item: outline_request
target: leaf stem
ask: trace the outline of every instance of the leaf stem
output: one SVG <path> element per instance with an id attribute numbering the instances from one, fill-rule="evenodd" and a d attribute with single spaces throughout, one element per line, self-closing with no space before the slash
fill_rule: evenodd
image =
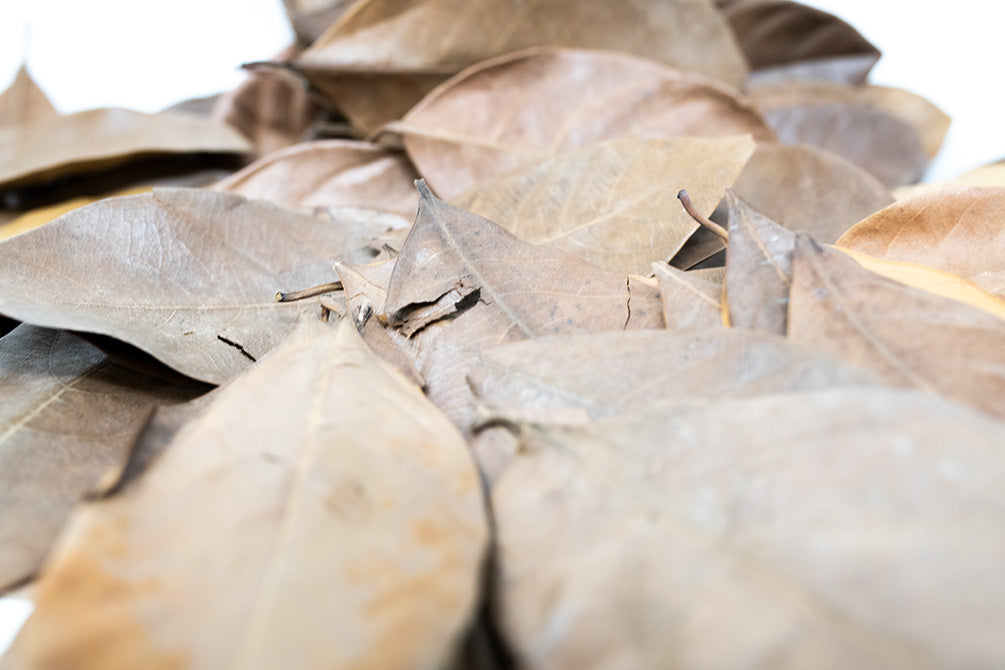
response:
<path id="1" fill-rule="evenodd" d="M 341 281 L 336 281 L 301 290 L 286 292 L 280 291 L 276 293 L 276 302 L 290 302 L 318 296 L 342 289 L 342 285 Z"/>
<path id="2" fill-rule="evenodd" d="M 682 189 L 678 193 L 677 197 L 681 202 L 685 210 L 697 223 L 706 228 L 719 237 L 725 242 L 728 242 L 729 236 L 728 231 L 718 224 L 706 218 L 697 211 L 686 190 Z"/>

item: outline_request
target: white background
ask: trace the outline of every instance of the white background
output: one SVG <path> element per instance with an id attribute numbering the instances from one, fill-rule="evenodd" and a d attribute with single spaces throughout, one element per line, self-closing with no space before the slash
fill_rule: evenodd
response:
<path id="1" fill-rule="evenodd" d="M 27 62 L 32 75 L 61 112 L 67 113 L 100 106 L 121 106 L 153 112 L 184 99 L 213 94 L 233 87 L 244 78 L 238 67 L 244 62 L 267 59 L 292 41 L 280 0 L 174 0 L 170 3 L 139 0 L 0 0 L 0 90 L 9 84 L 22 61 Z M 927 97 L 954 118 L 945 145 L 926 175 L 926 180 L 950 177 L 1005 156 L 1003 72 L 1005 68 L 1004 4 L 982 0 L 956 0 L 952 3 L 908 3 L 891 0 L 818 0 L 809 3 L 846 19 L 885 53 L 871 75 L 872 83 L 904 88 Z M 23 601 L 0 598 L 0 651 L 31 607 Z"/>

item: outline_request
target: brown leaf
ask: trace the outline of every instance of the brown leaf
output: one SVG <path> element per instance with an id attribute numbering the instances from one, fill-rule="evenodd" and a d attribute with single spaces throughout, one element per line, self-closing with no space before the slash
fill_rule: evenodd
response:
<path id="1" fill-rule="evenodd" d="M 419 390 L 371 355 L 348 323 L 336 331 L 294 340 L 224 390 L 201 418 L 184 430 L 144 476 L 115 497 L 85 507 L 76 515 L 38 585 L 37 608 L 12 647 L 9 660 L 18 666 L 276 668 L 445 666 L 474 609 L 487 529 L 478 477 L 462 438 Z"/>
<path id="2" fill-rule="evenodd" d="M 110 335 L 140 348 L 184 374 L 215 384 L 233 377 L 274 347 L 306 315 L 316 314 L 317 306 L 308 302 L 276 303 L 276 291 L 304 288 L 335 280 L 332 260 L 366 261 L 372 254 L 361 240 L 381 232 L 381 228 L 345 228 L 240 196 L 198 189 L 159 189 L 149 194 L 109 199 L 74 211 L 44 226 L 0 243 L 0 313 L 32 323 Z"/>
<path id="3" fill-rule="evenodd" d="M 0 127 L 25 125 L 32 123 L 42 123 L 56 119 L 60 115 L 45 94 L 37 85 L 28 72 L 26 67 L 22 64 L 10 86 L 0 94 Z"/>
<path id="4" fill-rule="evenodd" d="M 475 187 L 452 199 L 450 203 L 498 223 L 518 238 L 536 244 L 551 244 L 611 271 L 638 274 L 649 273 L 651 263 L 673 257 L 698 226 L 676 202 L 676 191 L 686 188 L 700 213 L 710 214 L 755 148 L 748 135 L 726 138 L 683 137 L 662 139 L 619 138 L 560 154 L 535 166 L 516 170 Z"/>
<path id="5" fill-rule="evenodd" d="M 902 119 L 874 105 L 852 92 L 852 87 L 832 87 L 827 91 L 844 91 L 843 95 L 815 95 L 824 88 L 817 83 L 812 89 L 808 85 L 779 87 L 755 94 L 753 99 L 782 142 L 788 144 L 807 144 L 833 152 L 864 169 L 889 188 L 917 182 L 928 163 L 921 136 L 914 128 Z"/>
<path id="6" fill-rule="evenodd" d="M 899 202 L 865 219 L 846 232 L 837 243 L 841 246 L 887 260 L 907 261 L 940 269 L 968 279 L 987 291 L 1005 298 L 1005 188 L 976 187 L 935 192 Z"/>
<path id="7" fill-rule="evenodd" d="M 757 140 L 771 140 L 774 136 L 755 109 L 738 92 L 700 75 L 680 72 L 659 63 L 624 53 L 548 48 L 535 48 L 497 58 L 467 69 L 431 93 L 392 128 L 402 133 L 404 145 L 419 171 L 439 195 L 449 198 L 503 173 L 595 142 L 622 137 L 650 138 L 694 135 L 719 137 L 749 133 Z"/>
<path id="8" fill-rule="evenodd" d="M 299 144 L 271 153 L 218 183 L 213 187 L 253 198 L 264 198 L 288 207 L 350 207 L 392 212 L 412 220 L 415 215 L 418 200 L 413 182 L 418 176 L 408 160 L 402 153 L 391 151 L 369 143 L 344 140 L 322 140 Z"/>
<path id="9" fill-rule="evenodd" d="M 840 156 L 808 145 L 762 144 L 758 146 L 731 189 L 756 210 L 789 230 L 808 233 L 822 243 L 834 243 L 846 229 L 893 202 L 892 194 L 873 176 Z"/>
<path id="10" fill-rule="evenodd" d="M 576 424 L 654 404 L 757 395 L 776 392 L 799 392 L 841 386 L 865 386 L 877 383 L 871 375 L 812 349 L 773 335 L 745 330 L 713 327 L 678 331 L 646 330 L 627 332 L 606 332 L 549 337 L 497 346 L 479 355 L 469 374 L 470 385 L 490 416 L 495 415 L 521 422 L 560 424 Z"/>
<path id="11" fill-rule="evenodd" d="M 404 4 L 397 0 L 363 0 L 346 13 L 293 65 L 359 128 L 367 132 L 388 121 L 400 118 L 429 91 L 452 75 L 477 62 L 530 47 L 539 46 L 604 49 L 631 53 L 739 86 L 746 77 L 746 65 L 723 18 L 704 0 L 629 0 L 613 3 L 602 0 L 557 0 L 527 3 L 516 0 L 421 0 Z"/>
<path id="12" fill-rule="evenodd" d="M 791 261 L 795 240 L 794 234 L 755 210 L 729 190 L 725 198 L 729 214 L 729 236 L 726 259 L 725 295 L 731 326 L 785 336 L 791 276 Z"/>
<path id="13" fill-rule="evenodd" d="M 653 263 L 652 267 L 659 284 L 666 330 L 677 330 L 695 328 L 710 328 L 722 324 L 722 284 L 709 281 L 691 272 L 683 271 L 666 264 Z"/>
<path id="14" fill-rule="evenodd" d="M 124 461 L 132 442 L 157 404 L 183 401 L 204 390 L 197 385 L 178 386 L 142 377 L 118 364 L 87 343 L 69 333 L 22 324 L 0 340 L 0 397 L 5 398 L 0 408 L 0 519 L 0 592 L 34 574 L 70 512 L 83 495 L 96 488 L 105 473 Z"/>
<path id="15" fill-rule="evenodd" d="M 695 231 L 678 252 L 669 261 L 670 265 L 681 270 L 690 270 L 702 263 L 710 260 L 725 249 L 725 244 L 719 236 L 706 228 L 702 227 Z"/>
<path id="16" fill-rule="evenodd" d="M 214 105 L 212 111 L 213 118 L 234 128 L 253 143 L 259 155 L 267 154 L 304 140 L 321 110 L 320 106 L 309 97 L 308 93 L 296 78 L 281 71 L 263 71 L 250 70 L 244 82 L 235 89 L 222 95 Z M 290 46 L 277 54 L 276 59 L 285 60 L 296 57 L 301 51 L 297 46 Z"/>
<path id="17" fill-rule="evenodd" d="M 83 172 L 104 170 L 138 156 L 151 154 L 216 153 L 240 153 L 250 150 L 248 143 L 233 130 L 223 125 L 190 115 L 160 113 L 151 115 L 124 109 L 96 109 L 64 116 L 45 122 L 20 127 L 0 128 L 0 187 L 22 186 L 29 182 L 36 183 Z"/>
<path id="18" fill-rule="evenodd" d="M 882 111 L 904 122 L 918 133 L 927 159 L 934 158 L 940 148 L 950 124 L 950 118 L 930 101 L 918 95 L 902 89 L 878 86 L 847 86 L 822 82 L 803 82 L 757 88 L 752 95 L 758 106 L 764 109 L 803 105 L 822 105 L 833 104 L 867 108 Z"/>
<path id="19" fill-rule="evenodd" d="M 1005 320 L 965 304 L 918 290 L 869 272 L 842 252 L 821 247 L 801 234 L 797 238 L 792 264 L 792 281 L 788 317 L 788 336 L 796 342 L 811 346 L 875 372 L 890 384 L 918 387 L 972 405 L 998 418 L 1005 416 L 1005 330 Z"/>
<path id="20" fill-rule="evenodd" d="M 388 323 L 418 343 L 418 368 L 426 384 L 430 398 L 463 429 L 469 428 L 471 393 L 463 377 L 473 355 L 496 344 L 552 334 L 663 327 L 659 291 L 636 278 L 606 271 L 553 247 L 531 245 L 519 240 L 492 222 L 437 200 L 421 181 L 418 216 L 398 259 L 387 290 L 386 307 Z"/>
<path id="21" fill-rule="evenodd" d="M 1005 655 L 1005 581 L 999 579 L 1005 546 L 999 541 L 1005 486 L 1002 452 L 1004 427 L 971 410 L 922 393 L 880 388 L 841 389 L 684 403 L 610 418 L 579 427 L 529 429 L 521 453 L 491 493 L 498 535 L 498 613 L 504 635 L 524 668 L 715 668 L 719 667 L 846 668 L 991 667 Z"/>
<path id="22" fill-rule="evenodd" d="M 841 83 L 858 84 L 864 81 L 869 71 L 881 56 L 880 51 L 850 25 L 832 14 L 799 3 L 786 0 L 750 0 L 727 4 L 722 10 L 752 70 L 751 79 L 770 78 L 776 81 L 782 77 L 804 79 L 835 79 Z"/>

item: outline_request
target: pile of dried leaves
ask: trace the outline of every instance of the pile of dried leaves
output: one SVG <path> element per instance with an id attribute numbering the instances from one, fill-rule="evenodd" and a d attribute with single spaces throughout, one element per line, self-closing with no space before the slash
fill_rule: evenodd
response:
<path id="1" fill-rule="evenodd" d="M 373 0 L 287 2 L 302 43 L 252 70 L 236 91 L 152 115 L 111 108 L 59 116 L 24 72 L 0 100 L 0 186 L 7 209 L 0 236 L 0 589 L 25 587 L 38 606 L 2 662 L 1 668 L 337 668 L 990 667 L 1005 664 L 1005 193 L 999 165 L 965 177 L 963 183 L 897 189 L 917 181 L 947 131 L 946 115 L 913 94 L 865 83 L 880 52 L 836 17 L 784 0 Z"/>

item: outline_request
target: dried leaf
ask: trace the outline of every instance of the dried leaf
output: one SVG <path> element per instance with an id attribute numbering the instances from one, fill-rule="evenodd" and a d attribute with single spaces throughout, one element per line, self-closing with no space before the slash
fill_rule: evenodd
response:
<path id="1" fill-rule="evenodd" d="M 330 263 L 338 258 L 362 263 L 372 254 L 361 240 L 383 231 L 379 228 L 349 229 L 235 195 L 198 189 L 159 189 L 149 194 L 102 200 L 0 244 L 0 313 L 31 323 L 109 335 L 132 344 L 186 375 L 216 384 L 235 376 L 275 346 L 306 315 L 317 314 L 316 304 L 275 302 L 276 291 L 310 287 L 336 279 Z"/>
<path id="2" fill-rule="evenodd" d="M 722 284 L 709 281 L 693 273 L 680 270 L 667 264 L 653 263 L 652 267 L 659 284 L 666 330 L 677 330 L 695 328 L 709 328 L 721 325 L 721 310 Z"/>
<path id="3" fill-rule="evenodd" d="M 725 199 L 729 214 L 729 237 L 726 260 L 725 298 L 728 308 L 729 322 L 732 326 L 785 336 L 791 273 L 791 259 L 795 242 L 795 235 L 754 209 L 729 190 Z"/>
<path id="4" fill-rule="evenodd" d="M 834 104 L 866 107 L 884 112 L 906 123 L 918 133 L 927 158 L 934 158 L 940 148 L 950 124 L 950 118 L 927 99 L 903 89 L 878 86 L 846 86 L 821 82 L 805 82 L 798 84 L 762 87 L 753 92 L 753 97 L 760 109 L 772 109 L 789 106 Z"/>
<path id="5" fill-rule="evenodd" d="M 708 229 L 703 227 L 696 230 L 679 251 L 669 261 L 670 265 L 681 270 L 690 270 L 702 263 L 710 260 L 725 249 L 725 244 L 719 236 Z"/>
<path id="6" fill-rule="evenodd" d="M 157 404 L 185 401 L 203 390 L 197 385 L 177 386 L 140 376 L 118 364 L 87 343 L 69 333 L 22 324 L 0 340 L 0 397 L 5 398 L 0 408 L 0 519 L 0 592 L 34 574 L 75 503 L 96 487 L 107 472 L 124 460 L 132 442 Z"/>
<path id="7" fill-rule="evenodd" d="M 474 354 L 500 343 L 551 334 L 663 327 L 658 290 L 634 277 L 611 273 L 553 247 L 531 245 L 519 240 L 492 222 L 437 200 L 420 180 L 420 203 L 417 219 L 397 260 L 387 292 L 386 307 L 389 324 L 416 341 L 419 349 L 417 365 L 432 400 L 464 430 L 471 421 L 470 390 L 463 376 Z"/>
<path id="8" fill-rule="evenodd" d="M 115 497 L 81 508 L 38 585 L 37 608 L 12 646 L 9 662 L 18 666 L 275 668 L 444 666 L 474 610 L 487 529 L 477 474 L 460 435 L 414 386 L 372 356 L 348 323 L 336 332 L 293 341 L 224 390 L 197 423 L 188 426 L 142 478 Z"/>
<path id="9" fill-rule="evenodd" d="M 402 133 L 405 147 L 419 171 L 439 195 L 449 198 L 500 174 L 595 142 L 622 137 L 650 138 L 689 135 L 721 137 L 749 133 L 757 140 L 771 140 L 774 136 L 758 113 L 738 92 L 700 75 L 680 72 L 656 62 L 623 53 L 549 48 L 535 48 L 494 59 L 465 70 L 428 95 L 393 128 Z"/>
<path id="10" fill-rule="evenodd" d="M 481 184 L 451 200 L 454 205 L 494 221 L 522 240 L 537 244 L 551 244 L 614 272 L 647 274 L 652 262 L 672 258 L 698 226 L 675 201 L 677 191 L 686 188 L 700 213 L 710 214 L 755 148 L 749 136 L 727 138 L 695 138 L 641 139 L 625 138 L 594 144 L 561 154 L 538 165 L 517 170 Z"/>
<path id="11" fill-rule="evenodd" d="M 880 51 L 850 25 L 833 15 L 809 6 L 786 0 L 750 0 L 727 4 L 722 10 L 752 70 L 751 79 L 769 78 L 774 82 L 782 78 L 807 79 L 836 79 L 839 83 L 858 84 L 864 81 L 869 71 L 881 56 Z"/>
<path id="12" fill-rule="evenodd" d="M 545 3 L 514 0 L 422 0 L 405 4 L 397 0 L 367 0 L 357 3 L 293 65 L 359 128 L 366 132 L 402 116 L 436 85 L 474 63 L 534 46 L 605 49 L 633 54 L 739 86 L 746 77 L 746 64 L 723 18 L 704 0 L 629 0 L 613 3 L 602 0 L 554 0 Z"/>
<path id="13" fill-rule="evenodd" d="M 282 72 L 264 72 L 251 70 L 242 84 L 232 91 L 223 94 L 213 107 L 212 114 L 213 118 L 236 129 L 245 137 L 253 142 L 258 155 L 268 154 L 303 140 L 320 113 L 321 107 L 310 98 L 306 90 L 296 78 Z M 277 54 L 276 59 L 284 60 L 296 57 L 301 51 L 297 46 L 290 46 Z"/>
<path id="14" fill-rule="evenodd" d="M 902 200 L 941 191 L 959 188 L 995 186 L 993 187 L 1005 187 L 1005 162 L 1000 161 L 979 167 L 957 176 L 949 179 L 918 184 L 899 188 L 894 191 L 894 195 L 898 200 Z"/>
<path id="15" fill-rule="evenodd" d="M 846 232 L 837 243 L 841 246 L 883 259 L 912 262 L 946 271 L 972 281 L 985 290 L 1005 298 L 1005 188 L 967 188 L 932 193 L 896 203 L 862 221 Z"/>
<path id="16" fill-rule="evenodd" d="M 0 241 L 34 229 L 78 208 L 91 204 L 109 196 L 82 196 L 52 205 L 38 208 L 24 213 L 10 221 L 0 224 Z M 151 191 L 152 187 L 142 186 L 123 190 L 111 195 L 113 196 L 135 195 Z"/>
<path id="17" fill-rule="evenodd" d="M 936 109 L 916 96 L 901 91 L 888 98 L 870 93 L 873 87 L 853 87 L 814 83 L 798 85 L 789 84 L 755 91 L 752 98 L 782 142 L 788 144 L 808 144 L 828 150 L 847 159 L 873 175 L 889 188 L 916 182 L 924 171 L 929 159 L 923 137 L 908 118 L 879 104 L 885 100 L 899 101 L 907 97 Z"/>
<path id="18" fill-rule="evenodd" d="M 180 114 L 146 114 L 126 109 L 96 109 L 59 117 L 44 123 L 31 124 L 23 127 L 0 128 L 0 187 L 21 186 L 29 182 L 36 183 L 77 173 L 104 170 L 138 156 L 151 154 L 212 153 L 238 153 L 250 150 L 249 144 L 232 129 L 199 117 Z"/>
<path id="19" fill-rule="evenodd" d="M 649 405 L 700 399 L 740 397 L 776 392 L 807 391 L 838 386 L 865 386 L 877 383 L 871 375 L 810 348 L 799 346 L 781 337 L 745 330 L 716 327 L 682 331 L 650 330 L 554 336 L 502 345 L 481 353 L 469 374 L 469 382 L 488 414 L 522 422 L 557 424 L 576 424 Z"/>
<path id="20" fill-rule="evenodd" d="M 418 200 L 413 182 L 418 176 L 406 157 L 400 153 L 381 148 L 374 144 L 344 140 L 321 140 L 297 145 L 271 153 L 215 185 L 216 189 L 236 193 L 253 198 L 264 198 L 288 207 L 351 207 L 392 212 L 414 220 Z"/>
<path id="21" fill-rule="evenodd" d="M 0 94 L 0 127 L 16 126 L 34 123 L 42 123 L 56 119 L 60 115 L 45 94 L 32 79 L 26 67 L 22 64 L 10 86 Z"/>
<path id="22" fill-rule="evenodd" d="M 789 230 L 808 233 L 820 242 L 833 243 L 851 226 L 893 202 L 892 194 L 873 176 L 840 156 L 808 145 L 762 144 L 758 146 L 731 189 L 756 210 Z"/>
<path id="23" fill-rule="evenodd" d="M 522 452 L 491 493 L 498 535 L 498 610 L 504 635 L 524 668 L 660 668 L 664 667 L 893 668 L 995 666 L 1005 654 L 1005 582 L 999 578 L 1005 547 L 999 540 L 1005 488 L 1002 448 L 1005 427 L 971 410 L 913 391 L 856 388 L 694 402 L 612 417 L 585 426 L 528 430 Z"/>
<path id="24" fill-rule="evenodd" d="M 1005 320 L 951 299 L 928 293 L 868 272 L 846 254 L 816 245 L 810 238 L 798 235 L 792 262 L 792 281 L 788 317 L 788 336 L 796 342 L 811 346 L 875 372 L 891 385 L 912 386 L 941 394 L 976 407 L 998 418 L 1005 417 L 1005 336 Z"/>

